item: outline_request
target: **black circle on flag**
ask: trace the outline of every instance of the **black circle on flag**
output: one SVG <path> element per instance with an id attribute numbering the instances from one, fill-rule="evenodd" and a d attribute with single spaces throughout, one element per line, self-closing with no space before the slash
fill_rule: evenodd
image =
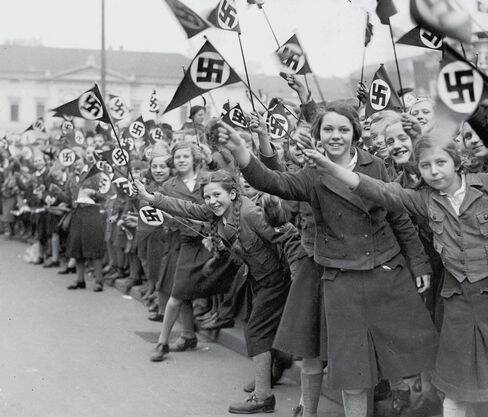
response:
<path id="1" fill-rule="evenodd" d="M 438 77 L 437 84 L 439 97 L 449 108 L 455 112 L 465 114 L 470 114 L 476 110 L 482 95 L 484 86 L 483 80 L 480 74 L 465 62 L 459 61 L 454 61 L 444 66 L 441 70 Z"/>
<path id="2" fill-rule="evenodd" d="M 104 114 L 102 105 L 96 94 L 91 91 L 89 91 L 82 94 L 79 99 L 78 104 L 79 110 L 82 117 L 88 120 L 96 120 L 102 118 Z"/>
<path id="3" fill-rule="evenodd" d="M 226 83 L 230 76 L 230 67 L 221 56 L 221 55 L 216 52 L 203 52 L 197 56 L 196 56 L 190 67 L 190 75 L 192 80 L 197 87 L 204 90 L 208 90 L 220 87 Z"/>
<path id="4" fill-rule="evenodd" d="M 129 132 L 133 138 L 139 139 L 145 135 L 145 131 L 146 129 L 144 124 L 140 121 L 136 120 L 137 121 L 132 122 L 129 127 Z"/>
<path id="5" fill-rule="evenodd" d="M 390 100 L 391 96 L 391 91 L 390 87 L 387 82 L 381 79 L 377 78 L 372 83 L 370 87 L 369 95 L 369 99 L 371 107 L 376 111 L 380 111 L 386 108 Z"/>
<path id="6" fill-rule="evenodd" d="M 277 53 L 282 64 L 295 74 L 302 69 L 305 63 L 305 56 L 301 47 L 294 43 L 289 43 L 284 45 L 279 49 Z"/>
<path id="7" fill-rule="evenodd" d="M 151 206 L 144 206 L 139 210 L 139 214 L 142 221 L 146 224 L 152 226 L 158 226 L 164 223 L 164 216 L 162 211 L 158 209 Z"/>

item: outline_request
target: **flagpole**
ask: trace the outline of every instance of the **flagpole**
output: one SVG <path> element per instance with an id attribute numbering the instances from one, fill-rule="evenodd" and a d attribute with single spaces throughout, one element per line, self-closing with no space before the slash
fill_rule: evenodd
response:
<path id="1" fill-rule="evenodd" d="M 389 19 L 388 20 L 388 25 L 393 48 L 395 61 L 400 88 L 400 91 L 403 92 L 403 89 L 401 77 L 397 55 L 396 47 L 394 39 L 393 34 L 391 23 Z M 404 94 L 401 95 L 403 107 L 403 112 L 407 111 L 406 110 L 406 106 L 405 103 Z"/>
<path id="2" fill-rule="evenodd" d="M 250 85 L 250 81 L 248 72 L 247 65 L 243 49 L 243 47 L 241 39 L 241 34 L 239 30 L 237 33 L 241 54 L 243 61 L 245 72 L 247 82 L 249 90 L 252 91 Z M 251 105 L 254 112 L 256 112 L 256 108 L 255 107 L 253 98 L 251 93 L 250 97 Z"/>
<path id="3" fill-rule="evenodd" d="M 106 62 L 105 39 L 105 0 L 101 0 L 101 91 L 102 97 L 105 101 L 106 91 Z"/>
<path id="4" fill-rule="evenodd" d="M 464 43 L 460 41 L 461 51 L 462 49 L 463 57 L 466 59 L 467 58 L 465 49 L 463 44 Z"/>
<path id="5" fill-rule="evenodd" d="M 192 117 L 192 121 L 195 132 L 198 145 L 200 145 L 200 142 L 198 133 L 194 119 Z M 182 66 L 182 68 L 184 76 L 186 75 L 186 71 L 185 66 Z M 191 110 L 192 104 L 190 99 L 189 101 L 190 106 L 190 110 Z"/>
<path id="6" fill-rule="evenodd" d="M 360 83 L 363 84 L 364 78 L 364 73 L 365 61 L 366 47 L 363 48 L 362 61 L 361 72 L 360 79 Z"/>
<path id="7" fill-rule="evenodd" d="M 262 12 L 268 25 L 271 32 L 277 45 L 278 49 L 280 48 L 280 44 L 276 35 L 274 31 L 270 21 L 264 8 L 262 4 L 257 6 L 259 7 L 259 8 Z"/>

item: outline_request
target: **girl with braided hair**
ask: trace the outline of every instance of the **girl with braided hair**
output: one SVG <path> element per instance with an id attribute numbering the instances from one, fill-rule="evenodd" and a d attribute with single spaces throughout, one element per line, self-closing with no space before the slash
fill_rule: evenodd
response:
<path id="1" fill-rule="evenodd" d="M 280 261 L 280 255 L 276 245 L 280 244 L 286 254 L 291 267 L 306 254 L 301 250 L 299 234 L 290 223 L 278 228 L 273 228 L 266 222 L 261 209 L 240 193 L 238 182 L 231 174 L 223 170 L 210 173 L 203 183 L 203 197 L 205 204 L 198 204 L 167 196 L 159 193 L 149 194 L 141 182 L 135 182 L 139 196 L 155 207 L 174 215 L 211 223 L 211 231 L 207 244 L 214 254 L 213 262 L 217 262 L 226 248 L 230 248 L 231 256 L 236 256 L 246 263 L 249 269 L 248 277 L 253 297 L 251 310 L 245 331 L 248 353 L 253 360 L 255 372 L 255 390 L 245 402 L 231 405 L 229 409 L 231 413 L 253 413 L 274 411 L 275 397 L 271 393 L 271 350 L 275 334 L 278 327 L 290 285 L 289 273 Z"/>

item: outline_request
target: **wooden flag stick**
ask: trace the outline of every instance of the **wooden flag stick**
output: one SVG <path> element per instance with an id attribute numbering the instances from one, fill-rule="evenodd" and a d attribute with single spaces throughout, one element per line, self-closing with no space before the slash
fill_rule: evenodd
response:
<path id="1" fill-rule="evenodd" d="M 258 5 L 258 6 L 261 10 L 262 11 L 269 28 L 272 34 L 279 50 L 280 47 L 280 44 L 269 19 L 266 12 L 265 11 L 263 5 Z"/>
<path id="2" fill-rule="evenodd" d="M 364 80 L 364 71 L 365 63 L 366 47 L 363 47 L 362 62 L 361 68 L 360 83 L 362 84 Z"/>
<path id="3" fill-rule="evenodd" d="M 462 49 L 463 57 L 466 59 L 467 58 L 465 49 L 463 44 L 464 43 L 460 41 L 461 51 Z"/>
<path id="4" fill-rule="evenodd" d="M 238 32 L 237 32 L 240 49 L 241 54 L 243 61 L 245 72 L 248 87 L 251 92 L 250 81 L 248 72 L 247 65 L 245 57 L 241 39 L 241 35 L 240 31 Z M 253 99 L 253 94 L 250 94 L 250 99 L 252 108 L 255 113 L 257 111 L 256 110 Z"/>
<path id="5" fill-rule="evenodd" d="M 401 77 L 397 55 L 396 49 L 396 45 L 394 39 L 391 23 L 388 19 L 388 24 L 393 48 L 395 61 L 400 88 L 401 92 L 403 92 L 403 89 Z M 403 108 L 403 112 L 407 111 L 406 110 L 404 95 L 402 94 L 401 96 Z"/>

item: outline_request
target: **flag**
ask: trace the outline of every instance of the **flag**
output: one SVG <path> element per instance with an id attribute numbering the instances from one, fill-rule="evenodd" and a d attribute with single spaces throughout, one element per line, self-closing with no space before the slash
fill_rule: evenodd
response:
<path id="1" fill-rule="evenodd" d="M 64 115 L 78 117 L 88 120 L 95 121 L 95 120 L 102 121 L 106 123 L 110 123 L 110 117 L 97 84 L 95 86 L 85 92 L 79 97 L 52 110 L 57 115 Z"/>
<path id="2" fill-rule="evenodd" d="M 367 13 L 365 31 L 364 41 L 364 45 L 366 48 L 369 44 L 373 35 L 373 26 L 370 19 L 370 15 L 371 14 Z"/>
<path id="3" fill-rule="evenodd" d="M 440 137 L 453 137 L 457 132 L 460 123 L 467 119 L 472 127 L 486 144 L 488 139 L 486 131 L 487 119 L 486 104 L 485 100 L 488 96 L 488 77 L 477 69 L 473 64 L 469 62 L 450 46 L 445 43 L 444 48 L 444 57 L 442 61 L 437 81 L 438 97 L 436 105 L 437 133 Z"/>
<path id="4" fill-rule="evenodd" d="M 396 91 L 395 91 L 383 65 L 383 63 L 375 74 L 372 81 L 369 91 L 365 109 L 365 117 L 368 118 L 373 114 L 380 111 L 389 109 L 392 110 L 397 110 L 402 107 L 401 103 Z"/>
<path id="5" fill-rule="evenodd" d="M 157 94 L 155 89 L 154 89 L 151 94 L 148 105 L 148 111 L 151 113 L 159 114 L 160 110 L 159 100 L 158 99 Z"/>
<path id="6" fill-rule="evenodd" d="M 275 52 L 280 62 L 286 69 L 294 74 L 304 75 L 312 72 L 310 67 L 305 53 L 300 43 L 296 34 L 295 34 L 290 38 Z"/>
<path id="7" fill-rule="evenodd" d="M 109 94 L 108 107 L 109 112 L 113 119 L 119 121 L 127 117 L 130 111 L 123 98 L 119 96 L 115 95 Z"/>
<path id="8" fill-rule="evenodd" d="M 462 42 L 471 42 L 472 32 L 472 27 L 471 18 L 467 11 L 458 3 L 458 0 L 410 0 L 410 9 L 411 15 L 414 21 L 424 28 L 444 36 L 452 37 Z"/>
<path id="9" fill-rule="evenodd" d="M 31 124 L 23 133 L 28 132 L 26 131 L 31 131 L 46 132 L 45 125 L 43 117 L 39 117 L 36 122 Z"/>
<path id="10" fill-rule="evenodd" d="M 208 21 L 217 28 L 225 30 L 234 31 L 240 34 L 240 29 L 239 22 L 235 0 L 220 0 L 216 7 L 211 11 L 207 18 Z"/>
<path id="11" fill-rule="evenodd" d="M 222 121 L 234 128 L 241 128 L 248 129 L 248 124 L 243 111 L 239 104 L 237 104 L 227 111 L 222 117 Z"/>
<path id="12" fill-rule="evenodd" d="M 118 166 L 119 167 L 127 165 L 128 161 L 130 164 L 130 155 L 128 151 L 123 148 L 117 147 L 111 150 L 101 152 L 97 154 L 100 159 L 106 161 L 110 166 L 116 170 Z"/>
<path id="13" fill-rule="evenodd" d="M 417 26 L 411 30 L 402 36 L 396 43 L 401 44 L 426 48 L 431 49 L 441 49 L 443 44 L 443 36 L 427 30 L 419 26 Z"/>
<path id="14" fill-rule="evenodd" d="M 377 2 L 376 13 L 379 18 L 380 22 L 385 25 L 388 25 L 390 22 L 390 18 L 394 15 L 398 13 L 398 12 L 393 2 L 393 0 L 377 0 Z"/>
<path id="15" fill-rule="evenodd" d="M 269 133 L 271 140 L 278 140 L 284 138 L 288 134 L 289 128 L 289 121 L 284 107 L 282 103 L 278 102 L 275 106 L 268 111 L 266 115 L 266 121 Z"/>
<path id="16" fill-rule="evenodd" d="M 171 101 L 163 113 L 166 113 L 186 103 L 193 98 L 215 89 L 241 81 L 241 79 L 209 41 L 207 40 L 190 64 L 189 68 L 186 72 Z"/>
<path id="17" fill-rule="evenodd" d="M 85 137 L 83 131 L 79 129 L 72 129 L 65 134 L 64 139 L 66 146 L 71 147 L 69 148 L 76 147 L 81 147 L 86 144 L 85 143 Z"/>
<path id="18" fill-rule="evenodd" d="M 132 138 L 137 139 L 139 139 L 145 136 L 146 132 L 146 127 L 141 114 L 137 119 L 130 123 L 129 128 L 128 126 L 128 131 Z"/>
<path id="19" fill-rule="evenodd" d="M 166 0 L 166 3 L 173 13 L 185 32 L 188 38 L 191 38 L 201 32 L 209 28 L 210 26 L 207 22 L 191 9 L 187 6 L 178 0 Z"/>

